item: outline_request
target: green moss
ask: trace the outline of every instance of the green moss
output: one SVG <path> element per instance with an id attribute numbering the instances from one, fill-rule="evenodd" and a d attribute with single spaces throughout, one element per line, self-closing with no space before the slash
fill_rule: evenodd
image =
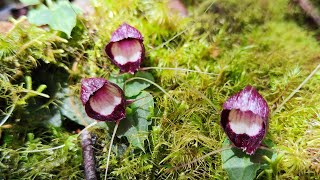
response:
<path id="1" fill-rule="evenodd" d="M 117 68 L 110 63 L 102 52 L 113 31 L 124 21 L 139 29 L 143 35 L 147 54 L 142 66 L 177 67 L 213 73 L 207 74 L 167 70 L 152 70 L 157 83 L 180 103 L 174 101 L 155 88 L 148 89 L 155 97 L 157 110 L 152 120 L 149 137 L 144 152 L 133 148 L 124 138 L 116 140 L 111 158 L 109 174 L 118 179 L 173 179 L 222 179 L 228 175 L 222 168 L 221 156 L 217 154 L 176 170 L 171 169 L 191 161 L 221 147 L 226 137 L 219 124 L 223 101 L 249 84 L 254 85 L 266 99 L 271 110 L 269 129 L 266 139 L 273 142 L 275 152 L 283 156 L 280 161 L 278 171 L 273 174 L 280 179 L 292 179 L 300 177 L 307 179 L 318 179 L 320 171 L 318 152 L 320 148 L 319 126 L 320 118 L 319 73 L 308 81 L 294 96 L 281 107 L 280 105 L 306 78 L 319 63 L 320 46 L 315 37 L 316 32 L 295 21 L 291 6 L 287 0 L 274 2 L 247 0 L 240 3 L 236 1 L 205 1 L 201 2 L 187 1 L 190 17 L 182 18 L 170 13 L 162 1 L 145 2 L 136 0 L 119 2 L 109 1 L 95 1 L 96 14 L 81 20 L 87 25 L 86 29 L 80 21 L 72 34 L 73 39 L 67 42 L 56 33 L 28 25 L 23 29 L 21 22 L 17 22 L 16 26 L 8 35 L 0 37 L 0 63 L 1 67 L 0 86 L 0 108 L 4 115 L 16 100 L 25 96 L 24 76 L 32 74 L 38 66 L 42 67 L 51 66 L 55 73 L 61 72 L 58 67 L 65 69 L 70 75 L 62 82 L 72 87 L 77 94 L 81 77 L 107 77 L 112 73 L 118 73 Z M 39 97 L 33 97 L 25 105 L 17 107 L 6 124 L 13 127 L 1 127 L 0 178 L 73 179 L 83 178 L 80 146 L 70 130 L 44 127 L 35 116 L 21 116 L 29 111 L 28 107 L 35 104 L 39 108 L 53 108 L 56 101 L 54 96 L 47 100 L 41 99 L 42 104 L 31 102 L 39 102 Z M 106 159 L 106 153 L 109 146 L 110 132 L 95 129 L 97 140 L 95 144 L 98 172 L 103 178 Z M 29 153 L 20 151 L 38 150 L 55 147 L 61 145 L 66 147 L 55 150 Z M 28 139 L 28 133 L 39 129 L 45 129 L 34 133 L 35 138 Z"/>

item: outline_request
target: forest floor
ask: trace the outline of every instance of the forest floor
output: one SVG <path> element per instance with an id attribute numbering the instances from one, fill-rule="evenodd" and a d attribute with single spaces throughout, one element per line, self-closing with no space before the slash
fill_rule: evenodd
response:
<path id="1" fill-rule="evenodd" d="M 126 1 L 104 0 L 92 1 L 92 8 L 83 13 L 75 7 L 68 12 L 58 9 L 66 5 L 53 2 L 46 7 L 38 4 L 33 5 L 31 10 L 35 15 L 22 16 L 18 19 L 0 23 L 0 179 L 84 179 L 84 169 L 79 132 L 94 121 L 85 115 L 79 96 L 81 78 L 102 77 L 120 84 L 133 77 L 147 77 L 151 82 L 136 81 L 130 85 L 133 89 L 139 87 L 141 92 L 126 91 L 126 97 L 130 99 L 143 98 L 146 94 L 153 98 L 146 98 L 127 108 L 128 114 L 138 109 L 140 118 L 130 117 L 121 121 L 120 128 L 113 143 L 108 175 L 109 179 L 224 179 L 240 179 L 320 179 L 320 70 L 320 55 L 319 30 L 316 24 L 301 8 L 298 4 L 288 0 L 274 1 L 261 0 L 225 1 L 221 0 L 185 1 L 185 10 L 181 5 L 168 8 L 167 2 L 130 0 Z M 247 85 L 253 86 L 266 100 L 270 109 L 268 132 L 262 144 L 273 153 L 262 152 L 262 160 L 257 163 L 251 161 L 249 156 L 244 154 L 240 158 L 245 163 L 234 168 L 220 157 L 226 150 L 204 158 L 206 154 L 224 147 L 227 137 L 220 125 L 220 115 L 223 103 L 232 95 L 240 91 Z M 125 22 L 139 30 L 144 38 L 145 58 L 141 66 L 147 69 L 133 75 L 123 74 L 118 76 L 119 70 L 108 59 L 103 51 L 113 31 Z M 107 155 L 114 124 L 100 122 L 89 129 L 92 136 L 97 174 L 104 179 Z M 40 13 L 52 13 L 49 17 L 58 17 L 58 22 Z M 198 158 L 197 162 L 189 163 Z M 132 121 L 129 126 L 125 123 Z"/>

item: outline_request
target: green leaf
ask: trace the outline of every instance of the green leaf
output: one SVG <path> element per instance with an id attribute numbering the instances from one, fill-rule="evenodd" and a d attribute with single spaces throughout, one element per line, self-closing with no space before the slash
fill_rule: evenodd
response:
<path id="1" fill-rule="evenodd" d="M 34 9 L 29 11 L 28 15 L 28 19 L 30 23 L 40 26 L 49 24 L 49 23 L 51 20 L 51 13 L 49 9 L 44 5 L 40 5 L 38 9 Z"/>
<path id="2" fill-rule="evenodd" d="M 132 103 L 130 107 L 132 111 L 128 113 L 126 119 L 121 120 L 118 131 L 117 132 L 117 136 L 120 138 L 124 136 L 128 139 L 128 140 L 133 146 L 142 149 L 144 152 L 144 141 L 147 139 L 148 135 L 148 127 L 151 123 L 151 121 L 148 121 L 148 118 L 153 115 L 154 103 L 153 96 L 149 93 L 144 91 L 136 97 L 136 99 L 140 99 Z"/>
<path id="3" fill-rule="evenodd" d="M 147 88 L 151 85 L 150 83 L 142 80 L 133 80 L 135 81 L 131 81 L 126 84 L 125 95 L 128 97 L 132 97 L 137 95 L 143 90 Z M 145 72 L 137 72 L 135 76 L 136 77 L 141 77 L 149 80 L 153 82 L 154 82 L 154 78 L 151 73 Z"/>
<path id="4" fill-rule="evenodd" d="M 55 5 L 53 9 L 52 7 L 52 22 L 49 24 L 51 28 L 55 30 L 59 30 L 66 33 L 69 39 L 71 34 L 72 29 L 76 26 L 76 21 L 77 15 L 74 9 L 69 2 L 65 1 L 61 1 L 60 3 L 59 1 L 56 7 Z"/>
<path id="5" fill-rule="evenodd" d="M 60 127 L 62 124 L 62 117 L 60 112 L 57 107 L 53 106 L 49 106 L 46 108 L 40 108 L 39 110 L 39 105 L 40 103 L 35 104 L 31 104 L 30 101 L 28 105 L 26 108 L 30 113 L 28 114 L 28 118 L 36 118 L 37 121 L 32 123 L 40 123 L 44 125 L 48 125 L 56 127 Z"/>
<path id="6" fill-rule="evenodd" d="M 48 123 L 55 127 L 60 127 L 62 124 L 61 118 L 62 120 L 61 113 L 58 111 L 50 111 L 49 114 L 52 115 L 52 116 L 48 118 Z M 55 112 L 54 113 L 54 114 L 51 113 Z"/>
<path id="7" fill-rule="evenodd" d="M 125 90 L 125 96 L 128 97 L 132 97 L 136 96 L 142 92 L 140 91 L 142 91 L 147 88 L 151 85 L 150 83 L 143 80 L 133 80 L 126 83 Z M 125 81 L 133 77 L 139 77 L 147 79 L 153 82 L 154 82 L 154 78 L 152 74 L 148 72 L 138 72 L 133 76 L 129 74 L 122 74 L 115 77 L 116 76 L 111 76 L 108 80 L 116 84 L 117 84 L 122 90 L 125 82 Z"/>
<path id="8" fill-rule="evenodd" d="M 27 6 L 40 4 L 40 0 L 21 0 L 19 1 L 25 5 L 27 5 Z"/>
<path id="9" fill-rule="evenodd" d="M 61 31 L 67 34 L 68 38 L 70 38 L 72 29 L 76 26 L 76 23 L 77 13 L 80 13 L 80 10 L 74 6 L 71 5 L 70 2 L 66 1 L 59 1 L 55 4 L 52 4 L 52 6 L 48 8 L 47 6 L 41 5 L 38 9 L 30 10 L 28 14 L 28 19 L 30 23 L 40 26 L 45 25 L 49 25 L 52 29 Z"/>
<path id="10" fill-rule="evenodd" d="M 117 85 L 122 89 L 123 89 L 124 83 L 127 79 L 131 78 L 133 76 L 130 74 L 122 74 L 114 76 L 111 75 L 108 80 L 111 82 L 115 83 Z"/>
<path id="11" fill-rule="evenodd" d="M 251 180 L 255 178 L 257 170 L 261 167 L 260 163 L 255 163 L 252 158 L 241 150 L 236 148 L 232 148 L 224 151 L 221 153 L 223 165 L 223 170 L 224 168 L 227 172 L 230 180 Z M 230 143 L 227 139 L 224 143 L 224 146 L 229 146 Z"/>

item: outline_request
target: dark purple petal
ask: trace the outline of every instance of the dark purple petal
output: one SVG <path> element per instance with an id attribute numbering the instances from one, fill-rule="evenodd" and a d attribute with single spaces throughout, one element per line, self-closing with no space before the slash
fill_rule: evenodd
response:
<path id="1" fill-rule="evenodd" d="M 88 78 L 82 80 L 81 93 L 81 100 L 85 107 L 86 112 L 88 116 L 94 119 L 102 121 L 115 121 L 123 119 L 125 116 L 125 107 L 126 105 L 123 91 L 116 85 L 102 78 Z"/>
<path id="2" fill-rule="evenodd" d="M 258 115 L 264 118 L 267 118 L 269 114 L 269 109 L 267 103 L 262 96 L 258 93 L 256 89 L 255 89 L 251 86 L 246 86 L 243 90 L 229 98 L 223 105 L 223 109 L 230 109 L 228 110 L 234 109 L 238 109 L 242 111 L 252 111 L 253 113 Z"/>
<path id="3" fill-rule="evenodd" d="M 86 104 L 90 97 L 92 95 L 99 89 L 108 81 L 102 78 L 84 78 L 86 79 L 82 79 L 81 84 L 80 98 L 84 106 Z"/>
<path id="4" fill-rule="evenodd" d="M 122 73 L 123 72 L 133 73 L 132 74 L 140 68 L 140 65 L 145 55 L 145 51 L 143 43 L 143 39 L 141 33 L 136 29 L 125 23 L 124 23 L 113 33 L 110 42 L 106 45 L 105 50 L 107 56 L 111 59 L 112 63 L 119 67 Z"/>
<path id="5" fill-rule="evenodd" d="M 135 39 L 142 41 L 143 41 L 143 38 L 141 34 L 138 30 L 131 26 L 126 23 L 123 23 L 117 30 L 113 32 L 111 37 L 110 42 L 116 42 L 121 41 L 121 40 L 130 38 Z"/>
<path id="6" fill-rule="evenodd" d="M 223 105 L 223 110 L 221 114 L 221 125 L 226 133 L 228 137 L 233 143 L 237 147 L 241 148 L 248 154 L 253 154 L 260 145 L 266 133 L 268 123 L 269 109 L 267 103 L 261 95 L 251 86 L 246 86 L 243 90 L 229 98 Z"/>

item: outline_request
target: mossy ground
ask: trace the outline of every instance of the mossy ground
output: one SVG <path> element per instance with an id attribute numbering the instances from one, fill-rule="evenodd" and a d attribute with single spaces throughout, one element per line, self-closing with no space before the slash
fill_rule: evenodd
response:
<path id="1" fill-rule="evenodd" d="M 0 62 L 1 68 L 0 83 L 0 110 L 8 112 L 11 106 L 25 95 L 24 77 L 33 73 L 37 68 L 46 66 L 70 73 L 68 84 L 78 93 L 80 79 L 84 77 L 108 77 L 110 73 L 116 71 L 102 52 L 112 33 L 124 21 L 140 30 L 143 35 L 147 54 L 142 66 L 169 67 L 178 67 L 214 73 L 213 75 L 167 70 L 152 70 L 157 83 L 180 103 L 175 102 L 156 88 L 148 89 L 155 97 L 157 111 L 151 121 L 150 134 L 144 152 L 131 147 L 124 138 L 116 140 L 110 164 L 109 177 L 121 179 L 226 179 L 227 173 L 223 170 L 220 154 L 213 155 L 194 164 L 173 171 L 169 169 L 193 160 L 221 147 L 226 137 L 219 124 L 219 120 L 223 102 L 230 96 L 249 84 L 255 87 L 266 99 L 271 110 L 269 128 L 266 139 L 274 145 L 273 149 L 282 157 L 278 165 L 278 171 L 273 174 L 274 178 L 285 179 L 319 179 L 320 175 L 320 85 L 320 72 L 317 73 L 285 103 L 281 104 L 307 77 L 320 62 L 320 45 L 316 38 L 317 30 L 304 23 L 303 13 L 289 1 L 285 0 L 272 2 L 267 0 L 221 1 L 186 1 L 190 16 L 185 18 L 172 14 L 163 1 L 117 1 L 107 0 L 94 2 L 96 13 L 79 21 L 68 44 L 56 32 L 46 31 L 17 21 L 15 28 L 6 35 L 0 36 Z M 9 179 L 83 179 L 83 171 L 80 144 L 74 134 L 75 127 L 70 128 L 66 120 L 62 127 L 52 127 L 44 125 L 45 117 L 32 115 L 27 110 L 30 105 L 37 106 L 33 101 L 26 100 L 16 107 L 11 117 L 1 129 L 0 178 Z M 95 144 L 98 172 L 103 177 L 111 131 L 95 129 L 96 140 Z M 56 103 L 54 97 L 49 102 L 44 100 L 37 108 L 48 108 Z M 65 144 L 63 148 L 41 152 L 26 152 L 56 147 Z M 33 90 L 43 83 L 33 76 L 34 83 Z M 261 175 L 260 179 L 267 178 Z M 43 93 L 48 93 L 48 88 Z"/>

